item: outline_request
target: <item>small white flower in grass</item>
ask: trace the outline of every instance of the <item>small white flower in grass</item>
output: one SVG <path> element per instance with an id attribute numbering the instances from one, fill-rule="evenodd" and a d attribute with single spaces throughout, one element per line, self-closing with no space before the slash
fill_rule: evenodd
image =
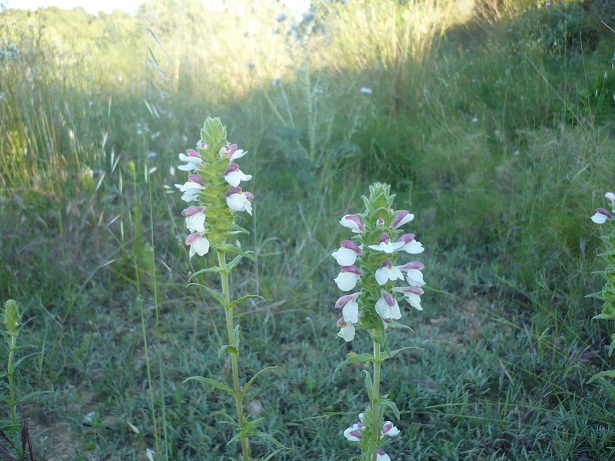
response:
<path id="1" fill-rule="evenodd" d="M 386 259 L 382 264 L 380 268 L 375 271 L 375 277 L 379 285 L 383 285 L 390 281 L 399 280 L 403 280 L 404 276 L 398 267 L 392 265 L 391 259 Z"/>
<path id="2" fill-rule="evenodd" d="M 365 232 L 364 226 L 360 218 L 354 215 L 346 215 L 340 220 L 340 224 L 344 227 L 351 229 L 353 233 L 361 233 Z"/>
<path id="3" fill-rule="evenodd" d="M 203 257 L 209 250 L 210 245 L 208 239 L 205 237 L 203 232 L 194 232 L 187 236 L 185 241 L 186 245 L 189 245 L 190 247 L 189 257 L 191 258 L 194 254 L 198 254 Z"/>
<path id="4" fill-rule="evenodd" d="M 356 261 L 358 255 L 362 254 L 360 247 L 355 243 L 349 240 L 345 240 L 340 243 L 340 249 L 335 252 L 331 254 L 341 266 L 353 265 Z"/>
<path id="5" fill-rule="evenodd" d="M 220 157 L 224 158 L 225 157 L 229 158 L 231 161 L 242 157 L 247 154 L 247 152 L 237 148 L 239 147 L 235 144 L 230 145 L 222 147 L 219 152 Z"/>
<path id="6" fill-rule="evenodd" d="M 421 270 L 424 269 L 424 265 L 419 262 L 411 262 L 399 267 L 400 270 L 406 272 L 406 279 L 409 285 L 419 287 L 425 285 L 425 284 Z"/>
<path id="7" fill-rule="evenodd" d="M 191 206 L 186 209 L 182 211 L 182 215 L 186 217 L 186 226 L 190 232 L 199 232 L 203 233 L 205 230 L 205 221 L 206 217 L 204 212 L 205 208 L 200 206 Z"/>
<path id="8" fill-rule="evenodd" d="M 603 208 L 598 208 L 596 212 L 591 218 L 591 219 L 594 223 L 601 224 L 605 223 L 608 220 L 613 220 L 613 217 L 609 211 Z"/>
<path id="9" fill-rule="evenodd" d="M 379 241 L 379 245 L 369 245 L 369 248 L 379 251 L 382 251 L 388 254 L 392 253 L 400 249 L 404 246 L 404 242 L 391 242 L 389 235 L 387 233 L 383 233 Z"/>
<path id="10" fill-rule="evenodd" d="M 351 442 L 360 442 L 363 438 L 361 431 L 365 426 L 360 422 L 354 424 L 348 428 L 344 432 L 344 436 Z"/>
<path id="11" fill-rule="evenodd" d="M 358 279 L 361 274 L 360 270 L 354 265 L 348 266 L 341 266 L 339 275 L 334 279 L 339 289 L 343 291 L 349 291 L 353 289 L 356 285 Z"/>
<path id="12" fill-rule="evenodd" d="M 420 295 L 424 294 L 424 291 L 420 287 L 416 286 L 409 286 L 405 287 L 394 287 L 392 291 L 403 294 L 410 305 L 420 311 L 423 310 L 420 303 Z"/>
<path id="13" fill-rule="evenodd" d="M 201 190 L 205 188 L 205 185 L 201 179 L 195 174 L 189 174 L 189 181 L 182 185 L 176 184 L 176 187 L 180 189 L 181 192 L 184 192 L 184 195 L 182 196 L 182 200 L 189 202 L 198 200 L 198 195 Z"/>
<path id="14" fill-rule="evenodd" d="M 152 449 L 147 448 L 146 451 L 146 455 L 148 459 L 148 461 L 154 461 L 154 451 L 150 450 Z"/>
<path id="15" fill-rule="evenodd" d="M 357 300 L 360 293 L 355 293 L 343 296 L 339 298 L 335 305 L 336 308 L 343 308 L 343 318 L 345 322 L 358 323 L 359 319 L 358 313 L 359 313 Z"/>
<path id="16" fill-rule="evenodd" d="M 401 236 L 397 241 L 404 244 L 399 248 L 400 251 L 404 251 L 410 254 L 418 254 L 423 252 L 424 250 L 421 243 L 415 240 L 414 241 L 415 235 L 413 234 L 406 234 Z"/>
<path id="17" fill-rule="evenodd" d="M 367 87 L 362 87 L 361 86 L 360 91 L 361 94 L 370 95 L 373 93 L 372 89 Z"/>
<path id="18" fill-rule="evenodd" d="M 615 207 L 615 194 L 611 192 L 607 192 L 605 195 L 605 199 L 606 198 L 610 201 L 612 206 Z"/>
<path id="19" fill-rule="evenodd" d="M 252 177 L 251 175 L 247 175 L 242 172 L 237 164 L 233 163 L 228 167 L 224 175 L 224 178 L 227 183 L 233 187 L 237 187 L 242 181 L 249 181 Z"/>
<path id="20" fill-rule="evenodd" d="M 340 329 L 337 336 L 342 337 L 347 343 L 353 340 L 355 336 L 355 328 L 353 324 L 345 321 L 343 317 L 337 321 L 337 325 Z"/>
<path id="21" fill-rule="evenodd" d="M 251 215 L 252 213 L 251 200 L 253 200 L 253 195 L 248 192 L 243 192 L 240 187 L 233 187 L 229 189 L 226 195 L 227 204 L 229 208 L 235 211 L 247 211 Z"/>
<path id="22" fill-rule="evenodd" d="M 414 215 L 405 210 L 403 210 L 398 212 L 392 224 L 392 229 L 396 229 L 413 220 L 414 219 Z"/>
<path id="23" fill-rule="evenodd" d="M 197 151 L 193 149 L 187 149 L 186 154 L 180 153 L 179 156 L 179 161 L 186 163 L 177 167 L 179 170 L 186 171 L 192 171 L 201 168 L 203 165 L 203 161 L 201 157 Z"/>
<path id="24" fill-rule="evenodd" d="M 382 319 L 393 319 L 397 320 L 401 318 L 401 314 L 398 303 L 392 295 L 385 290 L 381 290 L 381 298 L 376 302 L 375 309 Z"/>
<path id="25" fill-rule="evenodd" d="M 384 450 L 382 448 L 378 448 L 377 451 L 377 461 L 391 461 L 391 459 L 388 454 L 386 454 Z"/>
<path id="26" fill-rule="evenodd" d="M 400 432 L 398 428 L 390 421 L 385 421 L 385 422 L 381 431 L 381 437 L 388 436 L 393 437 L 399 434 Z"/>

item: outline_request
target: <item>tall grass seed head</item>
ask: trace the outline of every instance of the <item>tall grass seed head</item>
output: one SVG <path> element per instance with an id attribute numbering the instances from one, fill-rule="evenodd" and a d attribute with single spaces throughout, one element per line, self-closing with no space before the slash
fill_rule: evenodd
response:
<path id="1" fill-rule="evenodd" d="M 4 307 L 4 318 L 3 322 L 10 336 L 17 336 L 22 326 L 22 320 L 17 302 L 11 299 L 5 302 Z"/>
<path id="2" fill-rule="evenodd" d="M 425 266 L 415 260 L 400 266 L 395 264 L 400 253 L 417 254 L 423 251 L 422 245 L 414 239 L 414 234 L 403 234 L 402 226 L 413 220 L 414 216 L 406 210 L 394 211 L 394 195 L 390 195 L 390 185 L 376 183 L 369 188 L 369 197 L 363 197 L 365 208 L 363 213 L 344 216 L 340 221 L 341 225 L 349 229 L 355 234 L 352 239 L 342 241 L 339 249 L 331 254 L 340 266 L 340 271 L 335 281 L 340 290 L 354 293 L 341 296 L 334 306 L 342 309 L 342 316 L 336 324 L 340 329 L 338 335 L 348 342 L 354 339 L 356 330 L 368 330 L 372 338 L 381 344 L 385 343 L 386 329 L 390 324 L 403 317 L 395 294 L 400 293 L 409 304 L 421 311 L 420 297 L 424 292 L 420 287 L 425 284 L 421 271 Z M 400 287 L 395 286 L 400 281 L 405 282 L 409 285 Z"/>
<path id="3" fill-rule="evenodd" d="M 201 138 L 195 149 L 189 149 L 184 153 L 179 154 L 179 159 L 182 164 L 177 168 L 188 173 L 188 182 L 176 185 L 183 194 L 181 199 L 190 204 L 182 213 L 186 220 L 186 227 L 190 233 L 186 238 L 185 243 L 190 246 L 190 258 L 195 254 L 203 256 L 212 248 L 222 247 L 231 235 L 246 231 L 236 224 L 236 212 L 246 211 L 251 215 L 253 195 L 240 187 L 240 183 L 249 181 L 252 177 L 243 173 L 235 161 L 247 154 L 235 145 L 229 145 L 226 138 L 227 133 L 219 118 L 207 118 L 201 131 Z"/>

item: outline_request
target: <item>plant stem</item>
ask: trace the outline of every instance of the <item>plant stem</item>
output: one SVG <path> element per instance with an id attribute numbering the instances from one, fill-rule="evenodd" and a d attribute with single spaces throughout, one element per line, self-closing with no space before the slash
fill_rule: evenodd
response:
<path id="1" fill-rule="evenodd" d="M 225 311 L 227 331 L 229 339 L 229 346 L 235 347 L 236 340 L 234 326 L 233 310 L 230 306 L 230 299 L 229 276 L 224 252 L 217 250 L 217 253 L 221 276 L 222 290 L 224 297 L 224 303 L 223 307 Z M 242 390 L 239 383 L 238 360 L 239 350 L 230 353 L 231 361 L 232 375 L 236 404 L 238 423 L 238 429 L 241 434 L 245 425 L 245 417 L 243 409 L 243 403 Z M 243 461 L 249 461 L 251 456 L 249 441 L 247 437 L 241 437 L 243 456 Z"/>
<path id="2" fill-rule="evenodd" d="M 373 341 L 374 361 L 374 371 L 372 393 L 372 441 L 376 444 L 378 443 L 380 438 L 379 415 L 378 401 L 379 397 L 380 372 L 381 358 L 380 343 Z M 372 461 L 377 461 L 377 452 L 375 449 L 372 456 Z"/>
<path id="3" fill-rule="evenodd" d="M 9 384 L 9 402 L 11 417 L 12 424 L 16 425 L 17 423 L 16 406 L 15 399 L 14 380 L 13 382 L 14 372 L 13 361 L 14 353 L 17 349 L 16 347 L 17 335 L 11 335 L 11 340 L 9 350 L 9 355 L 8 362 L 7 373 Z"/>

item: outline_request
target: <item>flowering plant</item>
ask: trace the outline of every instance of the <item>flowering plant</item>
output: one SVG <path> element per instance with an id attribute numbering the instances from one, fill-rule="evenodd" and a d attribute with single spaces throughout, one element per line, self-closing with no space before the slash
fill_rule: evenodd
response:
<path id="1" fill-rule="evenodd" d="M 391 461 L 382 447 L 386 438 L 398 435 L 400 431 L 389 421 L 384 421 L 384 409 L 390 409 L 399 420 L 399 412 L 394 403 L 384 395 L 380 395 L 380 364 L 408 347 L 397 350 L 390 350 L 387 343 L 387 329 L 406 326 L 396 322 L 403 317 L 397 298 L 400 294 L 415 309 L 422 310 L 420 297 L 423 293 L 424 282 L 422 272 L 424 265 L 416 260 L 396 266 L 397 257 L 404 253 L 412 255 L 424 252 L 421 243 L 415 240 L 415 234 L 403 233 L 402 227 L 414 219 L 414 215 L 405 210 L 395 211 L 393 207 L 394 195 L 390 195 L 390 185 L 376 183 L 369 188 L 369 197 L 364 197 L 365 211 L 360 214 L 344 216 L 339 223 L 356 234 L 352 239 L 341 242 L 339 249 L 331 254 L 340 266 L 340 272 L 334 280 L 340 290 L 351 293 L 343 295 L 337 301 L 334 307 L 342 309 L 342 315 L 336 324 L 340 329 L 338 335 L 346 341 L 353 341 L 357 330 L 366 330 L 372 339 L 373 353 L 358 354 L 342 362 L 337 368 L 349 363 L 370 362 L 374 364 L 374 377 L 366 370 L 366 385 L 371 404 L 357 422 L 343 433 L 350 442 L 359 442 L 363 461 Z M 405 285 L 396 286 L 401 280 Z"/>
<path id="2" fill-rule="evenodd" d="M 242 190 L 240 183 L 251 180 L 251 176 L 243 173 L 235 162 L 247 153 L 234 145 L 229 145 L 226 139 L 226 130 L 218 118 L 207 118 L 201 131 L 201 138 L 196 149 L 188 149 L 185 154 L 179 154 L 180 165 L 179 169 L 188 172 L 188 182 L 176 185 L 183 194 L 181 198 L 190 205 L 182 211 L 189 234 L 185 240 L 191 258 L 195 255 L 203 256 L 211 250 L 217 254 L 218 266 L 209 267 L 192 274 L 191 279 L 204 273 L 216 273 L 220 275 L 221 293 L 204 284 L 194 282 L 189 285 L 199 286 L 216 299 L 224 310 L 229 343 L 221 347 L 220 354 L 224 352 L 230 355 L 232 374 L 232 386 L 206 377 L 194 376 L 187 379 L 202 382 L 225 392 L 235 399 L 237 413 L 236 434 L 231 441 L 241 441 L 243 460 L 248 461 L 251 455 L 249 440 L 262 418 L 250 422 L 244 412 L 243 399 L 258 375 L 273 366 L 260 371 L 246 383 L 241 384 L 239 379 L 240 327 L 234 316 L 234 308 L 244 300 L 259 297 L 251 294 L 231 301 L 229 275 L 243 257 L 253 259 L 252 255 L 227 242 L 228 238 L 236 234 L 249 232 L 237 224 L 237 213 L 244 211 L 251 215 L 253 195 Z M 226 258 L 227 253 L 237 255 L 229 263 Z"/>
<path id="3" fill-rule="evenodd" d="M 606 282 L 601 292 L 592 295 L 604 301 L 602 313 L 593 317 L 594 319 L 615 320 L 615 220 L 615 194 L 611 192 L 607 192 L 605 196 L 609 201 L 611 205 L 611 211 L 604 208 L 598 208 L 595 214 L 590 218 L 593 222 L 601 225 L 608 222 L 611 227 L 611 231 L 603 238 L 606 243 L 607 251 L 601 255 L 606 263 L 606 268 L 602 273 Z M 595 375 L 590 381 L 602 377 L 610 377 L 615 378 L 615 370 L 608 370 Z M 615 347 L 615 333 L 611 335 L 611 344 L 609 350 L 609 356 L 611 356 Z"/>

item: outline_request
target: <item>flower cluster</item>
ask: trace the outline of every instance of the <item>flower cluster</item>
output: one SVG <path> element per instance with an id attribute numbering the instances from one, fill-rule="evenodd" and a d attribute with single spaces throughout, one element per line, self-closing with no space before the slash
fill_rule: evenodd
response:
<path id="1" fill-rule="evenodd" d="M 247 153 L 237 148 L 236 144 L 228 145 L 226 138 L 226 130 L 218 118 L 208 118 L 201 132 L 201 138 L 196 149 L 188 149 L 185 154 L 179 153 L 179 159 L 182 163 L 178 168 L 189 173 L 187 183 L 176 185 L 183 194 L 181 199 L 192 204 L 181 213 L 185 218 L 186 226 L 190 233 L 186 238 L 185 243 L 190 246 L 190 258 L 195 254 L 202 256 L 209 252 L 210 246 L 221 247 L 230 235 L 243 230 L 235 222 L 234 211 L 245 211 L 252 215 L 252 194 L 244 191 L 239 186 L 241 182 L 250 180 L 251 176 L 243 173 L 235 162 Z"/>
<path id="2" fill-rule="evenodd" d="M 359 421 L 348 428 L 344 432 L 344 436 L 351 442 L 361 442 L 369 435 L 364 432 L 366 432 L 367 428 L 364 422 L 365 420 L 365 413 L 359 413 Z M 394 437 L 400 433 L 399 429 L 390 421 L 385 421 L 380 432 L 380 438 L 381 440 L 387 437 Z M 391 459 L 382 448 L 377 448 L 376 451 L 378 461 L 391 461 Z"/>
<path id="3" fill-rule="evenodd" d="M 340 329 L 338 335 L 348 342 L 354 339 L 356 327 L 370 331 L 372 338 L 380 343 L 384 343 L 384 331 L 391 323 L 403 317 L 395 294 L 401 294 L 412 307 L 422 311 L 420 296 L 424 293 L 421 287 L 425 284 L 421 270 L 425 267 L 421 262 L 413 261 L 400 265 L 395 264 L 398 253 L 419 254 L 424 250 L 420 242 L 416 241 L 414 234 L 403 234 L 401 227 L 414 219 L 414 215 L 405 210 L 397 211 L 393 209 L 393 196 L 389 194 L 389 186 L 377 183 L 370 187 L 370 198 L 363 197 L 366 207 L 364 214 L 345 215 L 339 223 L 356 234 L 353 239 L 341 242 L 339 249 L 331 254 L 340 266 L 340 271 L 335 281 L 339 289 L 346 292 L 358 290 L 340 297 L 334 307 L 342 309 L 342 316 L 336 324 Z M 393 286 L 399 281 L 407 282 L 405 286 Z"/>
<path id="4" fill-rule="evenodd" d="M 601 272 L 605 280 L 605 284 L 601 291 L 593 296 L 603 301 L 602 312 L 594 317 L 594 319 L 611 320 L 615 320 L 615 227 L 611 227 L 609 232 L 602 236 L 606 246 L 606 251 L 601 255 L 606 267 Z M 595 214 L 591 217 L 592 221 L 598 224 L 603 224 L 608 221 L 615 224 L 615 194 L 612 192 L 607 192 L 605 196 L 609 201 L 611 205 L 611 212 L 603 208 L 598 208 Z M 615 350 L 615 333 L 611 335 L 611 343 L 608 354 L 611 356 Z M 615 369 L 614 371 L 611 371 L 615 378 Z"/>
<path id="5" fill-rule="evenodd" d="M 602 208 L 598 208 L 595 214 L 591 217 L 592 221 L 598 224 L 602 224 L 609 220 L 613 220 L 615 213 L 615 194 L 611 192 L 606 192 L 605 196 L 611 203 L 612 211 L 610 212 L 606 209 Z"/>

